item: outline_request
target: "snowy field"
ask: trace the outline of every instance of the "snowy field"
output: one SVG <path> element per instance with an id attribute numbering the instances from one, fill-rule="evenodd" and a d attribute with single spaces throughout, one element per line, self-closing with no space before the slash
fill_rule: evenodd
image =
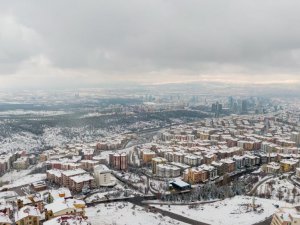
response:
<path id="1" fill-rule="evenodd" d="M 264 220 L 272 215 L 277 209 L 274 205 L 285 206 L 290 206 L 290 204 L 280 201 L 259 198 L 255 198 L 255 205 L 258 205 L 256 211 L 253 211 L 251 206 L 252 202 L 252 197 L 244 196 L 235 196 L 235 197 L 221 201 L 198 206 L 197 208 L 191 208 L 188 206 L 170 206 L 151 205 L 154 207 L 159 208 L 170 211 L 195 220 L 206 223 L 216 225 L 231 225 L 235 224 L 242 225 L 248 225 L 256 223 Z"/>
<path id="2" fill-rule="evenodd" d="M 85 118 L 98 117 L 103 116 L 114 115 L 114 113 L 106 113 L 94 112 L 90 112 L 92 113 L 88 113 L 80 117 L 81 118 Z"/>
<path id="3" fill-rule="evenodd" d="M 13 133 L 8 137 L 2 138 L 0 134 L 0 152 L 13 152 L 17 150 L 27 149 L 25 150 L 39 149 L 45 146 L 49 146 L 53 147 L 66 145 L 66 143 L 82 141 L 89 142 L 94 141 L 96 136 L 98 138 L 98 134 L 108 135 L 104 131 L 100 131 L 96 133 L 89 133 L 88 129 L 84 127 L 75 128 L 67 128 L 55 127 L 53 128 L 45 128 L 42 133 L 43 134 L 37 135 L 30 132 L 23 132 Z M 86 135 L 83 138 L 82 134 Z"/>
<path id="4" fill-rule="evenodd" d="M 131 203 L 127 203 L 111 203 L 106 205 L 102 204 L 98 205 L 94 207 L 90 207 L 86 209 L 86 214 L 93 225 L 100 225 L 98 224 L 105 225 L 164 225 L 168 224 L 170 225 L 175 224 L 180 225 L 184 225 L 186 224 L 176 220 L 170 219 L 172 218 L 162 216 L 161 214 L 157 213 L 146 212 L 143 207 L 135 206 Z"/>
<path id="5" fill-rule="evenodd" d="M 24 170 L 20 170 L 20 171 L 14 169 L 7 172 L 2 176 L 0 178 L 0 182 L 12 182 L 24 177 L 29 174 L 35 169 L 42 167 L 44 163 L 43 162 L 37 163 L 39 164 L 29 166 L 29 168 Z"/>
<path id="6" fill-rule="evenodd" d="M 113 190 L 111 191 L 99 193 L 94 194 L 84 200 L 88 203 L 90 203 L 96 201 L 104 201 L 108 199 L 116 199 L 121 198 L 132 197 L 133 191 L 131 190 L 130 189 L 125 197 L 124 192 L 120 191 Z"/>
<path id="7" fill-rule="evenodd" d="M 2 186 L 1 189 L 8 188 L 13 188 L 29 184 L 39 181 L 47 179 L 46 178 L 46 174 L 44 173 L 39 173 L 37 174 L 27 175 L 19 178 L 19 179 L 14 180 L 12 183 Z"/>
<path id="8" fill-rule="evenodd" d="M 125 187 L 123 183 L 118 180 L 115 186 L 111 188 L 103 188 L 99 190 L 99 192 L 92 195 L 85 199 L 86 202 L 90 203 L 94 201 L 100 201 L 107 200 L 106 196 L 108 196 L 110 199 L 128 197 L 132 196 L 135 194 L 140 194 L 139 192 L 132 189 L 129 189 Z"/>
<path id="9" fill-rule="evenodd" d="M 4 199 L 17 196 L 19 195 L 15 192 L 13 191 L 6 191 L 4 192 L 0 192 L 0 199 Z"/>
<path id="10" fill-rule="evenodd" d="M 113 191 L 109 191 L 105 192 L 99 193 L 94 194 L 84 200 L 89 203 L 95 201 L 102 201 L 107 199 L 106 195 L 107 196 L 110 196 L 115 194 L 117 192 Z"/>
<path id="11" fill-rule="evenodd" d="M 0 181 L 3 182 L 11 182 L 16 180 L 20 178 L 22 178 L 30 173 L 33 169 L 33 168 L 29 169 L 19 171 L 15 170 L 14 170 L 7 172 L 1 177 L 0 176 Z"/>
<path id="12" fill-rule="evenodd" d="M 16 109 L 18 110 L 14 110 L 0 111 L 0 117 L 3 116 L 13 116 L 11 115 L 18 116 L 28 115 L 33 116 L 39 116 L 43 117 L 48 116 L 54 116 L 67 114 L 67 112 L 63 111 L 40 111 L 26 110 Z"/>
<path id="13" fill-rule="evenodd" d="M 37 136 L 29 132 L 22 132 L 18 133 L 15 133 L 8 137 L 2 139 L 1 135 L 0 138 L 0 152 L 13 152 L 17 150 L 23 149 L 27 149 L 30 150 L 38 147 L 41 145 L 41 141 L 37 138 Z"/>

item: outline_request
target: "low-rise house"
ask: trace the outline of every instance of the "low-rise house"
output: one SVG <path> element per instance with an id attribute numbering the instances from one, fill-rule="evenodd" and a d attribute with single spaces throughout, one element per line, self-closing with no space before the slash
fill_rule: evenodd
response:
<path id="1" fill-rule="evenodd" d="M 42 191 L 47 189 L 47 186 L 45 181 L 37 181 L 39 182 L 35 182 L 31 184 L 32 189 L 37 192 Z"/>
<path id="2" fill-rule="evenodd" d="M 0 213 L 7 215 L 10 215 L 8 216 L 12 215 L 13 210 L 13 206 L 12 202 L 9 202 L 4 199 L 0 199 Z"/>
<path id="3" fill-rule="evenodd" d="M 32 205 L 32 201 L 26 196 L 19 196 L 16 201 L 16 202 L 18 209 L 20 209 L 24 207 L 24 206 L 28 206 Z"/>
<path id="4" fill-rule="evenodd" d="M 74 215 L 76 215 L 76 209 L 74 206 L 74 205 L 66 203 L 65 199 L 58 199 L 54 201 L 54 202 L 47 205 L 45 205 L 45 219 L 48 220 L 53 218 L 54 217 L 61 216 L 69 214 Z"/>
<path id="5" fill-rule="evenodd" d="M 51 203 L 57 199 L 64 198 L 64 199 L 68 199 L 72 198 L 72 196 L 71 191 L 67 188 L 63 187 L 58 189 L 49 190 L 48 195 L 48 201 L 49 199 L 48 203 Z"/>
<path id="6" fill-rule="evenodd" d="M 0 225 L 9 225 L 13 224 L 13 223 L 7 214 L 1 213 L 0 214 Z"/>
<path id="7" fill-rule="evenodd" d="M 14 217 L 15 215 L 15 221 L 16 225 L 38 225 L 40 224 L 41 214 L 38 208 L 31 206 L 25 206 L 15 212 Z"/>
<path id="8" fill-rule="evenodd" d="M 41 211 L 43 210 L 43 205 L 44 207 L 43 201 L 40 196 L 36 195 L 28 195 L 26 196 L 22 196 L 18 197 L 16 201 L 18 209 L 20 209 L 24 207 L 25 206 L 31 206 L 35 207 Z"/>

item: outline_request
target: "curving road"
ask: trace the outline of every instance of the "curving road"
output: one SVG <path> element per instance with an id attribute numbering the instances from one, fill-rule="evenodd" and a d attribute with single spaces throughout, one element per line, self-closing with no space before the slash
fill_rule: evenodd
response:
<path id="1" fill-rule="evenodd" d="M 199 225 L 209 225 L 209 224 L 194 220 L 187 217 L 182 216 L 171 212 L 169 211 L 163 210 L 158 208 L 150 207 L 146 204 L 142 202 L 143 200 L 143 198 L 141 197 L 137 197 L 129 200 L 130 203 L 143 207 L 148 207 L 151 211 L 152 212 L 157 212 L 163 215 L 163 216 L 167 216 L 171 218 L 188 224 Z"/>

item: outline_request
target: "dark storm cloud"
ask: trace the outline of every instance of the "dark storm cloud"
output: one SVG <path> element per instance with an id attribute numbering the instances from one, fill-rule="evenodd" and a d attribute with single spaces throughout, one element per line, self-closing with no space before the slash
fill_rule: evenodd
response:
<path id="1" fill-rule="evenodd" d="M 257 0 L 248 1 L 238 0 L 223 1 L 179 0 L 163 0 L 159 1 L 151 0 L 111 0 L 107 1 L 97 0 L 83 1 L 75 0 L 25 1 L 1 1 L 0 14 L 0 28 L 7 27 L 4 31 L 0 30 L 0 41 L 1 74 L 8 74 L 13 73 L 13 68 L 21 74 L 25 66 L 32 74 L 39 72 L 41 76 L 60 71 L 61 75 L 78 71 L 93 71 L 91 78 L 96 79 L 97 74 L 114 74 L 115 78 L 126 79 L 127 74 L 146 74 L 154 72 L 166 76 L 170 76 L 174 73 L 214 75 L 231 74 L 286 74 L 298 77 L 300 66 L 300 29 L 298 29 L 300 2 L 296 0 L 269 0 L 265 1 Z M 40 61 L 35 59 L 43 58 L 42 68 L 46 63 L 48 73 L 34 69 L 35 65 L 41 67 Z M 32 59 L 35 63 L 31 63 L 33 69 L 28 69 Z"/>

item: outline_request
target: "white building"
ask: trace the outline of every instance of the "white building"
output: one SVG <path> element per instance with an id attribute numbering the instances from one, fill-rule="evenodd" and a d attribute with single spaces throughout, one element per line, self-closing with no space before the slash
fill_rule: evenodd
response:
<path id="1" fill-rule="evenodd" d="M 112 171 L 106 166 L 102 164 L 101 164 L 94 167 L 94 175 L 96 182 L 97 186 L 111 186 L 115 185 L 116 181 L 115 177 L 112 175 Z"/>

